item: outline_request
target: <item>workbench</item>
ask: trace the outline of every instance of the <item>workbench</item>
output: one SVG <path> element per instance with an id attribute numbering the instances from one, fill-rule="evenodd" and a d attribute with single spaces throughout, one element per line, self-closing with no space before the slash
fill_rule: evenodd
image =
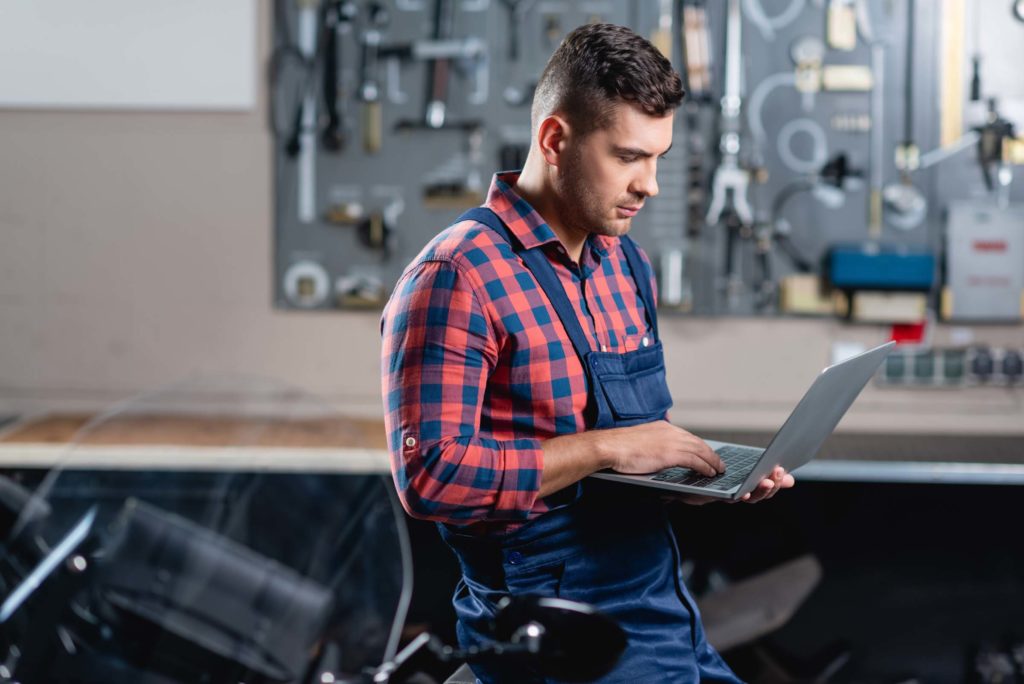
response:
<path id="1" fill-rule="evenodd" d="M 0 469 L 49 468 L 61 465 L 78 469 L 225 470 L 385 474 L 390 470 L 383 423 L 374 418 L 249 419 L 226 416 L 145 416 L 117 417 L 116 424 L 106 423 L 101 433 L 74 445 L 75 436 L 93 417 L 81 414 L 46 415 L 8 425 L 0 434 Z M 797 471 L 801 480 L 817 481 L 972 484 L 1024 484 L 1024 435 L 933 435 L 838 432 L 829 439 L 816 459 Z M 703 438 L 761 446 L 767 445 L 772 436 L 770 432 L 688 427 Z"/>

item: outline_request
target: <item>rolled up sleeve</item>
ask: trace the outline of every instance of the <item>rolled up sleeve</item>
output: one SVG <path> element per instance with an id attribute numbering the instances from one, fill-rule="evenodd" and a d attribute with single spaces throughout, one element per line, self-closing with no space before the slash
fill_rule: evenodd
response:
<path id="1" fill-rule="evenodd" d="M 493 439 L 481 434 L 481 415 L 489 377 L 498 360 L 498 345 L 493 325 L 485 313 L 470 279 L 452 260 L 434 260 L 418 263 L 406 272 L 397 285 L 382 317 L 382 388 L 392 473 L 403 507 L 414 517 L 461 525 L 487 520 L 526 521 L 537 499 L 543 464 L 539 439 Z"/>

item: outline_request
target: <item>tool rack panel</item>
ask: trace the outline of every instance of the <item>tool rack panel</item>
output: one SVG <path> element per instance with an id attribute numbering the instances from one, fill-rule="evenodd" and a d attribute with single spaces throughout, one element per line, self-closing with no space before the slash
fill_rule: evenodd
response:
<path id="1" fill-rule="evenodd" d="M 1020 180 L 987 190 L 997 166 L 991 156 L 985 176 L 978 139 L 963 118 L 960 139 L 942 148 L 948 108 L 967 108 L 970 92 L 946 94 L 941 80 L 970 76 L 968 28 L 949 38 L 949 16 L 908 0 L 818 0 L 697 2 L 693 0 L 406 0 L 306 2 L 278 0 L 274 4 L 269 106 L 274 148 L 275 306 L 302 309 L 381 308 L 402 270 L 429 239 L 465 210 L 482 202 L 493 171 L 520 168 L 530 142 L 530 105 L 533 89 L 550 54 L 569 30 L 589 21 L 607 21 L 630 26 L 667 53 L 682 74 L 689 96 L 676 117 L 675 146 L 658 167 L 660 195 L 634 219 L 632 233 L 654 261 L 665 310 L 709 315 L 787 312 L 779 285 L 786 276 L 802 272 L 818 277 L 836 245 L 874 243 L 930 258 L 936 272 L 929 296 L 938 301 L 949 203 L 997 191 L 1018 202 L 1024 194 Z M 968 18 L 1009 40 L 1024 24 L 987 11 Z M 994 91 L 1011 65 L 988 64 L 985 81 Z M 1024 101 L 1024 93 L 984 92 L 986 97 Z"/>

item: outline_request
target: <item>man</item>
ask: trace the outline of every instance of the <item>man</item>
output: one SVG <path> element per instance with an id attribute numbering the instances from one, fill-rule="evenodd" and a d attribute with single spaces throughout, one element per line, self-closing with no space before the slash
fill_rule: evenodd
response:
<path id="1" fill-rule="evenodd" d="M 473 210 L 432 240 L 402 274 L 383 316 L 383 388 L 394 479 L 407 512 L 434 521 L 460 561 L 464 576 L 453 596 L 462 646 L 485 642 L 487 622 L 501 597 L 510 594 L 542 594 L 589 602 L 616 619 L 626 631 L 630 645 L 606 682 L 736 681 L 735 676 L 705 639 L 695 605 L 681 581 L 676 543 L 657 497 L 649 490 L 583 478 L 603 468 L 638 474 L 681 465 L 709 475 L 724 472 L 722 461 L 701 439 L 665 420 L 670 403 L 658 333 L 650 262 L 626 235 L 634 215 L 657 193 L 656 161 L 671 148 L 674 111 L 683 97 L 679 76 L 652 44 L 624 27 L 596 23 L 570 32 L 551 58 L 537 86 L 532 107 L 532 143 L 523 171 L 495 175 L 484 208 Z M 536 682 L 544 678 L 524 667 L 494 662 L 472 665 L 480 682 Z M 793 477 L 778 469 L 746 500 L 758 502 L 793 484 Z"/>

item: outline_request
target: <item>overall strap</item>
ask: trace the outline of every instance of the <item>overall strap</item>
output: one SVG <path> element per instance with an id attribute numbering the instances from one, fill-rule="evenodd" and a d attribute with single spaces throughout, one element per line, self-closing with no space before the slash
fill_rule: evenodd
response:
<path id="1" fill-rule="evenodd" d="M 649 278 L 646 277 L 646 270 L 635 243 L 629 236 L 624 235 L 619 239 L 643 303 L 647 320 L 655 340 L 661 340 L 658 331 L 657 318 L 654 299 Z"/>
<path id="2" fill-rule="evenodd" d="M 515 253 L 520 257 L 537 280 L 556 312 L 570 338 L 576 352 L 586 368 L 585 356 L 592 351 L 589 339 L 582 326 L 566 295 L 563 287 L 543 250 L 539 249 L 525 249 L 520 241 L 510 232 L 505 224 L 493 210 L 483 207 L 477 207 L 466 212 L 459 217 L 456 222 L 471 220 L 486 225 L 507 241 Z"/>

